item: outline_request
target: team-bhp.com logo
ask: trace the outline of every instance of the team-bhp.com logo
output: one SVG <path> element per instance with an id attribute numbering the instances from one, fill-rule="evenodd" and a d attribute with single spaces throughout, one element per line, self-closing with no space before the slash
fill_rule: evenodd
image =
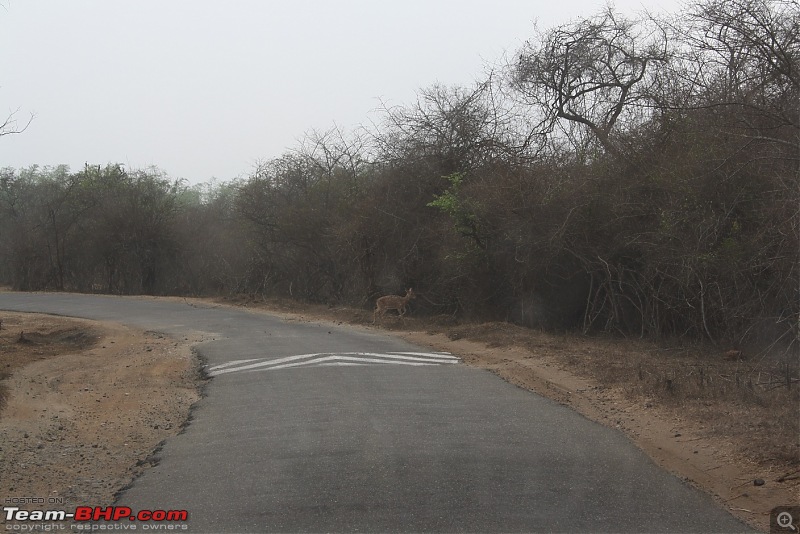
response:
<path id="1" fill-rule="evenodd" d="M 98 522 L 103 521 L 114 522 L 127 521 L 150 522 L 184 522 L 188 520 L 188 510 L 143 510 L 135 512 L 129 507 L 122 506 L 98 507 L 80 506 L 76 508 L 74 513 L 63 510 L 23 510 L 18 507 L 6 506 L 3 508 L 5 521 L 28 522 L 54 522 L 71 520 L 77 522 Z"/>

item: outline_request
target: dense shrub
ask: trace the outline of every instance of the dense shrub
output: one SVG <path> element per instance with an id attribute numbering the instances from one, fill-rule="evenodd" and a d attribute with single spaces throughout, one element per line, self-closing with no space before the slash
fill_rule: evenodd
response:
<path id="1" fill-rule="evenodd" d="M 675 20 L 628 19 L 610 11 L 536 34 L 509 63 L 472 88 L 435 86 L 422 91 L 414 104 L 384 110 L 384 120 L 372 129 L 346 134 L 338 130 L 311 134 L 292 152 L 258 165 L 247 179 L 191 187 L 168 179 L 159 169 L 128 171 L 118 165 L 88 167 L 74 174 L 64 167 L 0 171 L 0 281 L 22 290 L 52 289 L 117 293 L 286 295 L 311 301 L 370 306 L 377 295 L 413 287 L 419 295 L 416 312 L 513 321 L 527 326 L 612 331 L 645 336 L 688 336 L 723 343 L 778 343 L 787 348 L 797 341 L 800 307 L 798 263 L 800 187 L 800 17 L 796 2 L 777 0 L 704 0 L 685 9 Z"/>

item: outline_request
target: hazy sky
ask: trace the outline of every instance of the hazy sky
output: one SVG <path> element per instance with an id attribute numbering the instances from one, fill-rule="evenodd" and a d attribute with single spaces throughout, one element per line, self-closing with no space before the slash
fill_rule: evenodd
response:
<path id="1" fill-rule="evenodd" d="M 347 131 L 374 118 L 381 100 L 393 105 L 413 103 L 416 90 L 435 84 L 468 85 L 482 77 L 486 65 L 497 63 L 505 52 L 512 53 L 531 35 L 534 20 L 544 29 L 599 10 L 606 1 L 430 0 L 414 1 L 350 0 L 310 1 L 288 0 L 0 0 L 0 121 L 17 108 L 19 122 L 34 113 L 35 119 L 24 134 L 0 137 L 0 167 L 68 164 L 76 172 L 87 162 L 92 164 L 123 163 L 130 169 L 156 165 L 173 178 L 185 178 L 194 184 L 215 177 L 224 180 L 247 174 L 257 160 L 276 157 L 297 145 L 297 140 L 312 129 L 326 130 L 335 124 Z M 677 0 L 618 0 L 614 3 L 620 11 L 676 9 Z"/>

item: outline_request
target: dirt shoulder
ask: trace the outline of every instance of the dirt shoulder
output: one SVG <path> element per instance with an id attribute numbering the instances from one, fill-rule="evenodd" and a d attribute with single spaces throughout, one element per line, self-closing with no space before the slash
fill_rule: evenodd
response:
<path id="1" fill-rule="evenodd" d="M 788 388 L 781 385 L 783 371 L 796 373 L 795 368 L 785 369 L 782 362 L 740 353 L 734 357 L 703 347 L 658 346 L 648 342 L 547 334 L 504 323 L 457 324 L 449 318 L 412 319 L 387 318 L 382 325 L 372 326 L 372 314 L 365 310 L 302 305 L 286 301 L 222 300 L 217 305 L 234 305 L 281 314 L 289 321 L 329 321 L 369 329 L 385 329 L 414 343 L 461 356 L 465 363 L 494 373 L 507 381 L 568 406 L 594 421 L 623 432 L 657 463 L 688 483 L 708 493 L 739 518 L 761 531 L 769 531 L 769 511 L 779 505 L 800 505 L 800 385 L 790 380 Z"/>
<path id="2" fill-rule="evenodd" d="M 176 341 L 154 332 L 144 332 L 109 323 L 34 314 L 0 312 L 2 327 L 0 331 L 0 393 L 4 406 L 0 414 L 0 501 L 26 509 L 56 509 L 61 502 L 68 511 L 80 505 L 106 506 L 112 503 L 115 495 L 154 461 L 152 455 L 164 440 L 180 432 L 187 419 L 191 405 L 200 398 L 198 369 L 189 345 L 197 340 Z M 24 502 L 31 499 L 44 499 L 43 504 Z"/>

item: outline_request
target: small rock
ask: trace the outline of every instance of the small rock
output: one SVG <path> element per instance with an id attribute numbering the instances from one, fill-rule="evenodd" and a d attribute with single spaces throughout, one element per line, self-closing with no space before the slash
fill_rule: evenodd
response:
<path id="1" fill-rule="evenodd" d="M 763 486 L 765 483 L 764 479 L 759 478 L 755 478 L 753 482 L 754 486 Z"/>
<path id="2" fill-rule="evenodd" d="M 675 432 L 674 437 L 678 438 L 676 437 L 680 437 L 683 435 L 680 433 L 676 433 Z"/>

